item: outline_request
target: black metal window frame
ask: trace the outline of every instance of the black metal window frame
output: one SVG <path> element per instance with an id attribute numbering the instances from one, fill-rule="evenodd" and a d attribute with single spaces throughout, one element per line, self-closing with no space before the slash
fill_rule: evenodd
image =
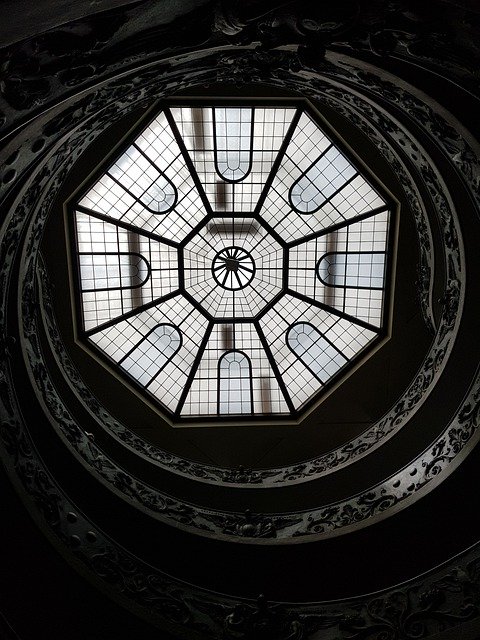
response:
<path id="1" fill-rule="evenodd" d="M 67 216 L 77 210 L 176 248 L 178 253 L 178 266 L 179 284 L 178 288 L 163 296 L 87 331 L 83 328 L 82 315 L 82 302 L 78 288 L 74 293 L 75 299 L 76 333 L 80 339 L 85 339 L 106 364 L 115 368 L 115 372 L 145 393 L 149 400 L 153 396 L 121 369 L 115 361 L 88 341 L 89 336 L 181 294 L 208 320 L 207 331 L 200 345 L 176 410 L 171 411 L 162 405 L 162 411 L 179 422 L 201 423 L 206 417 L 181 417 L 181 412 L 205 349 L 214 324 L 249 322 L 256 328 L 267 358 L 289 409 L 290 414 L 281 414 L 283 419 L 297 418 L 318 401 L 318 392 L 298 409 L 294 407 L 259 321 L 278 301 L 283 295 L 287 294 L 356 324 L 375 332 L 376 338 L 368 344 L 369 350 L 388 336 L 388 328 L 385 323 L 379 328 L 292 290 L 288 283 L 289 261 L 289 250 L 293 247 L 384 211 L 388 211 L 394 228 L 398 204 L 391 197 L 376 186 L 371 188 L 380 193 L 385 204 L 353 218 L 292 241 L 287 242 L 259 215 L 302 113 L 306 113 L 316 122 L 321 119 L 319 126 L 338 149 L 354 166 L 357 171 L 342 187 L 359 175 L 358 166 L 362 167 L 362 176 L 371 186 L 370 173 L 361 160 L 352 154 L 308 101 L 302 98 L 261 100 L 252 99 L 213 99 L 179 98 L 156 104 L 148 111 L 71 197 L 66 204 Z M 296 109 L 294 116 L 252 213 L 230 211 L 215 212 L 210 205 L 188 151 L 169 110 L 173 106 L 246 106 L 251 107 L 253 101 L 256 107 L 292 107 Z M 125 150 L 158 116 L 163 111 L 166 116 L 204 207 L 205 216 L 181 241 L 177 242 L 107 216 L 76 204 L 90 189 L 92 184 L 102 176 L 124 154 Z M 252 218 L 263 226 L 283 248 L 283 264 L 282 289 L 256 316 L 247 319 L 237 318 L 212 318 L 185 289 L 183 280 L 183 249 L 188 242 L 203 226 L 216 219 L 235 218 Z M 390 303 L 388 297 L 393 269 L 393 250 L 395 238 L 391 232 L 386 252 L 385 283 L 382 314 L 385 318 Z M 76 244 L 76 230 L 71 223 L 67 223 L 70 233 L 70 242 L 74 253 Z M 347 362 L 352 367 L 363 358 L 365 347 Z M 259 421 L 269 420 L 273 415 L 249 414 Z M 338 381 L 336 375 L 321 388 L 327 389 Z M 166 215 L 176 207 L 177 202 L 167 211 L 159 213 L 146 208 L 153 214 Z M 227 422 L 236 419 L 223 413 L 219 418 Z M 72 265 L 79 283 L 79 263 Z M 337 192 L 328 197 L 326 202 L 335 196 Z M 322 153 L 311 165 L 320 159 Z M 163 176 L 162 170 L 155 168 Z"/>

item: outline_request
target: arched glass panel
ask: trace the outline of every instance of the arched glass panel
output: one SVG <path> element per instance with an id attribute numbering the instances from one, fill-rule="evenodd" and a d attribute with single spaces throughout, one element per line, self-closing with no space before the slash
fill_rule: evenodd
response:
<path id="1" fill-rule="evenodd" d="M 131 289 L 140 287 L 146 283 L 150 276 L 150 268 L 146 259 L 139 254 L 131 253 L 112 253 L 79 253 L 79 261 L 82 291 L 92 291 L 122 289 Z"/>
<path id="2" fill-rule="evenodd" d="M 143 194 L 139 197 L 139 201 L 150 211 L 154 213 L 165 213 L 169 211 L 175 206 L 177 198 L 177 190 L 173 183 L 165 176 L 160 174 L 153 184 L 145 190 Z"/>
<path id="3" fill-rule="evenodd" d="M 289 347 L 293 352 L 318 379 L 324 384 L 342 367 L 346 364 L 347 358 L 310 323 L 296 323 L 290 327 L 287 333 L 286 340 Z"/>
<path id="4" fill-rule="evenodd" d="M 337 148 L 331 145 L 293 184 L 289 193 L 290 204 L 295 211 L 302 214 L 310 214 L 315 212 L 328 200 L 341 190 L 346 183 L 356 175 L 355 169 Z"/>
<path id="5" fill-rule="evenodd" d="M 250 360 L 245 354 L 239 351 L 229 351 L 220 358 L 218 364 L 218 414 L 249 414 L 253 412 L 252 377 Z"/>
<path id="6" fill-rule="evenodd" d="M 115 202 L 122 201 L 125 191 L 133 198 L 149 211 L 154 214 L 166 214 L 176 205 L 178 198 L 177 189 L 171 180 L 161 171 L 147 154 L 134 143 L 125 152 L 108 171 L 107 175 L 115 182 L 110 188 L 111 194 L 106 202 Z"/>
<path id="7" fill-rule="evenodd" d="M 171 324 L 159 324 L 148 333 L 119 363 L 138 383 L 145 387 L 149 385 L 152 381 L 177 352 L 180 348 L 182 343 L 182 338 L 179 330 Z"/>
<path id="8" fill-rule="evenodd" d="M 252 157 L 253 127 L 253 108 L 213 108 L 214 118 L 214 136 L 215 164 L 218 175 L 225 180 L 235 182 L 243 180 L 249 173 L 251 169 Z"/>
<path id="9" fill-rule="evenodd" d="M 386 254 L 382 252 L 332 252 L 324 254 L 317 264 L 317 274 L 320 281 L 327 286 L 349 288 L 357 288 L 382 289 L 384 285 L 385 262 Z"/>

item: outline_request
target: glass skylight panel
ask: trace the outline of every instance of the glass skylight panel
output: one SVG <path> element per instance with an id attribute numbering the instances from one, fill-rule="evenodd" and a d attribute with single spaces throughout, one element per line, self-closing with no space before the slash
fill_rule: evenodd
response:
<path id="1" fill-rule="evenodd" d="M 337 309 L 360 320 L 378 327 L 382 321 L 382 310 L 384 301 L 385 275 L 387 256 L 387 242 L 389 230 L 389 211 L 383 211 L 320 236 L 303 244 L 292 247 L 290 254 L 290 264 L 289 281 L 291 289 Z"/>
<path id="2" fill-rule="evenodd" d="M 79 206 L 105 215 L 113 219 L 151 233 L 168 240 L 181 240 L 204 218 L 204 210 L 202 201 L 178 144 L 169 126 L 164 111 L 142 132 L 80 201 Z"/>
<path id="3" fill-rule="evenodd" d="M 366 211 L 385 206 L 385 202 L 339 149 L 321 132 L 305 112 L 300 119 L 284 155 L 260 214 L 287 243 L 320 232 L 326 228 L 353 218 Z M 312 128 L 317 128 L 317 134 L 313 133 Z M 299 215 L 292 215 L 293 211 Z"/>
<path id="4" fill-rule="evenodd" d="M 295 114 L 295 108 L 242 108 L 229 106 L 225 107 L 175 107 L 170 110 L 188 150 L 205 193 L 213 210 L 218 212 L 234 210 L 238 212 L 251 212 L 255 209 L 266 181 Z"/>
<path id="5" fill-rule="evenodd" d="M 289 347 L 293 352 L 310 370 L 321 382 L 328 380 L 336 374 L 339 369 L 345 365 L 347 361 L 344 355 L 312 325 L 308 323 L 296 323 L 289 328 L 287 335 L 287 343 Z"/>
<path id="6" fill-rule="evenodd" d="M 385 334 L 388 282 L 391 265 L 392 210 L 387 198 L 331 133 L 327 134 L 301 101 L 275 106 L 243 101 L 215 103 L 191 102 L 163 108 L 152 121 L 132 136 L 72 208 L 79 312 L 82 336 L 128 380 L 175 419 L 241 419 L 253 416 L 295 416 L 315 399 Z"/>
<path id="7" fill-rule="evenodd" d="M 75 214 L 78 259 L 79 288 L 81 292 L 84 327 L 87 331 L 92 329 L 143 306 L 174 291 L 178 286 L 178 254 L 172 247 L 151 239 L 133 231 L 122 228 L 86 213 L 79 212 Z"/>
<path id="8" fill-rule="evenodd" d="M 255 317 L 265 305 L 281 292 L 283 273 L 283 247 L 274 240 L 263 226 L 251 218 L 219 218 L 212 220 L 201 229 L 184 248 L 184 261 L 185 289 L 207 313 L 216 318 Z M 255 287 L 251 286 L 255 279 Z"/>
<path id="9" fill-rule="evenodd" d="M 249 365 L 249 381 L 248 388 L 251 392 L 251 401 L 253 405 L 253 413 L 261 415 L 288 413 L 288 408 L 256 328 L 252 323 L 228 324 L 223 323 L 214 325 L 182 411 L 183 415 L 193 416 L 240 413 L 245 415 L 246 398 L 242 412 L 224 406 L 229 392 L 232 402 L 239 403 L 238 394 L 234 394 L 232 390 L 247 389 L 245 377 L 247 360 Z M 244 362 L 241 372 L 229 366 L 228 374 L 222 357 L 231 353 L 236 354 L 233 360 Z M 239 377 L 244 382 L 238 382 Z M 232 361 L 230 357 L 227 362 Z"/>
<path id="10" fill-rule="evenodd" d="M 254 113 L 252 108 L 213 108 L 215 160 L 217 174 L 226 181 L 236 182 L 243 181 L 251 169 L 252 161 L 252 146 Z M 227 365 L 233 364 L 236 359 Z"/>
<path id="11" fill-rule="evenodd" d="M 321 206 L 352 178 L 356 175 L 355 169 L 341 153 L 331 145 L 293 184 L 290 189 L 289 198 L 292 208 L 299 213 L 310 214 L 319 210 Z"/>

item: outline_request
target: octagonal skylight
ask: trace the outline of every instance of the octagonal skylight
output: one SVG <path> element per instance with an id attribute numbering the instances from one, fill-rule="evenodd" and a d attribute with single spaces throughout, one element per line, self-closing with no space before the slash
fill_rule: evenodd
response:
<path id="1" fill-rule="evenodd" d="M 164 107 L 124 143 L 122 152 L 108 161 L 72 207 L 80 336 L 167 414 L 177 419 L 245 418 L 255 416 L 297 417 L 347 373 L 386 333 L 393 225 L 391 200 L 327 128 L 304 100 L 263 104 L 243 101 L 183 102 Z"/>

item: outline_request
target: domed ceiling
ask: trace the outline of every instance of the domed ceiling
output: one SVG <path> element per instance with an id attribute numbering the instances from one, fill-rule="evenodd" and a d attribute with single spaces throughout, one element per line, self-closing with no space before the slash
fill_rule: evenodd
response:
<path id="1" fill-rule="evenodd" d="M 0 88 L 1 159 L 0 363 L 1 455 L 6 473 L 32 518 L 26 523 L 16 502 L 1 529 L 11 533 L 3 562 L 5 621 L 24 640 L 63 637 L 111 640 L 130 636 L 220 640 L 356 640 L 476 638 L 480 619 L 480 535 L 474 506 L 477 481 L 480 396 L 478 318 L 480 174 L 478 109 L 479 13 L 475 3 L 340 0 L 333 5 L 315 2 L 157 2 L 53 3 L 40 0 L 17 20 L 6 21 Z"/>

